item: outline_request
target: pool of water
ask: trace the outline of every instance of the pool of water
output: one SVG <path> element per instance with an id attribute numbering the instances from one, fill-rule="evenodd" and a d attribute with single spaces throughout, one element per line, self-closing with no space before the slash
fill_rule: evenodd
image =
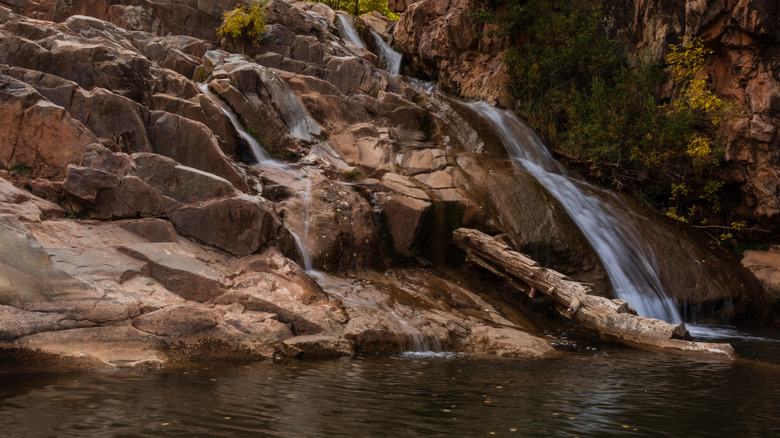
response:
<path id="1" fill-rule="evenodd" d="M 473 358 L 460 355 L 431 355 L 419 354 L 318 361 L 295 361 L 242 364 L 192 364 L 180 369 L 163 371 L 66 374 L 0 374 L 0 428 L 7 437 L 212 436 L 324 437 L 411 437 L 456 436 L 557 437 L 561 436 L 778 437 L 780 433 L 780 351 L 776 329 L 746 336 L 752 340 L 737 342 L 738 351 L 763 357 L 764 361 L 740 360 L 733 362 L 695 360 L 682 356 L 642 351 L 606 345 L 584 348 L 565 359 L 534 360 Z"/>

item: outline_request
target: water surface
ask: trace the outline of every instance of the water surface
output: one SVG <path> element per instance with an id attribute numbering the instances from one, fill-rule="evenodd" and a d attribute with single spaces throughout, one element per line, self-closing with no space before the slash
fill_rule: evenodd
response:
<path id="1" fill-rule="evenodd" d="M 743 360 L 734 362 L 692 360 L 683 356 L 641 351 L 605 345 L 584 347 L 566 359 L 542 360 L 472 358 L 456 355 L 414 355 L 315 361 L 270 362 L 246 364 L 198 364 L 170 371 L 0 376 L 0 417 L 4 436 L 123 437 L 148 436 L 395 437 L 461 436 L 550 437 L 567 436 L 780 437 L 780 368 L 776 365 Z M 737 345 L 739 349 L 751 349 L 779 358 L 777 342 L 766 338 Z"/>

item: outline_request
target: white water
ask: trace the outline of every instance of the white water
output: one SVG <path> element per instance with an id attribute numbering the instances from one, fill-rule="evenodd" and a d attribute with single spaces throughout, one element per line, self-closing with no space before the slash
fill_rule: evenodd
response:
<path id="1" fill-rule="evenodd" d="M 230 108 L 220 99 L 212 94 L 206 83 L 201 83 L 197 86 L 203 93 L 210 97 L 210 99 L 218 105 L 221 110 L 228 118 L 238 134 L 247 141 L 255 158 L 258 163 L 270 163 L 274 161 L 258 141 L 250 134 L 246 131 Z"/>
<path id="2" fill-rule="evenodd" d="M 539 181 L 549 193 L 555 197 L 591 244 L 608 273 L 617 297 L 623 299 L 636 309 L 639 315 L 679 323 L 682 319 L 673 299 L 665 294 L 651 247 L 639 237 L 636 223 L 630 219 L 634 214 L 621 208 L 619 200 L 613 195 L 567 175 L 564 169 L 551 155 L 538 136 L 511 112 L 494 108 L 485 102 L 465 104 L 490 123 L 504 145 L 511 159 Z"/>
<path id="3" fill-rule="evenodd" d="M 342 29 L 344 33 L 343 37 L 349 41 L 365 49 L 367 48 L 359 36 L 353 24 L 352 19 L 344 14 L 337 14 L 338 19 L 341 25 L 341 29 Z"/>
<path id="4" fill-rule="evenodd" d="M 198 84 L 199 89 L 210 97 L 219 107 L 228 118 L 238 134 L 247 141 L 259 165 L 269 167 L 278 168 L 296 179 L 301 179 L 305 178 L 305 172 L 299 173 L 283 163 L 273 159 L 254 137 L 246 131 L 230 108 L 218 98 L 211 93 L 207 84 Z M 304 270 L 310 275 L 319 279 L 323 274 L 313 268 L 313 259 L 305 244 L 308 240 L 310 225 L 311 195 L 311 180 L 305 179 L 305 190 L 299 191 L 299 195 L 303 197 L 303 212 L 302 210 L 304 228 L 302 237 L 288 228 L 295 242 L 304 265 Z M 297 103 L 297 98 L 294 97 Z"/>
<path id="5" fill-rule="evenodd" d="M 295 137 L 308 141 L 313 140 L 322 133 L 320 126 L 311 118 L 303 105 L 295 94 L 288 88 L 286 83 L 275 73 L 268 70 L 264 70 L 270 74 L 263 77 L 263 84 L 268 90 L 272 97 L 272 101 L 276 111 L 281 117 L 286 125 L 290 134 Z"/>
<path id="6" fill-rule="evenodd" d="M 394 75 L 399 75 L 401 70 L 402 55 L 390 47 L 379 35 L 372 31 L 372 35 L 374 36 L 377 46 L 380 52 L 380 59 L 386 71 Z"/>
<path id="7" fill-rule="evenodd" d="M 302 217 L 303 229 L 301 236 L 291 231 L 302 259 L 305 272 L 310 275 L 318 279 L 322 279 L 323 274 L 313 268 L 313 258 L 305 243 L 308 242 L 310 227 L 310 220 L 312 199 L 311 196 L 312 185 L 310 179 L 305 179 L 305 188 L 298 193 L 303 199 L 302 211 L 301 213 Z"/>

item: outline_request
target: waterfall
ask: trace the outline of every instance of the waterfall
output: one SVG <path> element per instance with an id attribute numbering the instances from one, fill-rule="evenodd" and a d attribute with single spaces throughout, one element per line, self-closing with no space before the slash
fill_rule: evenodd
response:
<path id="1" fill-rule="evenodd" d="M 510 111 L 497 109 L 485 103 L 470 103 L 465 105 L 491 123 L 513 162 L 538 180 L 541 185 L 558 201 L 591 244 L 608 273 L 617 297 L 625 300 L 642 316 L 657 318 L 676 323 L 682 320 L 673 299 L 666 295 L 651 247 L 640 236 L 639 223 L 631 218 L 634 214 L 621 207 L 619 199 L 614 195 L 584 182 L 573 179 L 551 155 L 538 136 Z"/>
<path id="2" fill-rule="evenodd" d="M 313 140 L 322 133 L 320 126 L 311 117 L 299 99 L 288 87 L 284 80 L 275 73 L 269 70 L 264 69 L 262 79 L 263 84 L 268 90 L 272 98 L 272 103 L 276 112 L 280 115 L 287 127 L 290 135 L 303 140 L 309 141 Z"/>
<path id="3" fill-rule="evenodd" d="M 299 191 L 299 195 L 303 198 L 301 217 L 303 224 L 303 230 L 300 236 L 292 231 L 290 231 L 296 243 L 297 248 L 301 256 L 305 272 L 311 276 L 322 280 L 322 273 L 313 268 L 313 258 L 305 243 L 308 242 L 310 227 L 311 206 L 312 202 L 311 194 L 312 186 L 310 179 L 305 179 L 305 188 Z M 305 177 L 302 174 L 301 178 Z"/>
<path id="4" fill-rule="evenodd" d="M 372 35 L 373 35 L 380 53 L 380 59 L 386 71 L 394 75 L 399 75 L 401 70 L 402 55 L 394 50 L 376 33 L 372 31 Z"/>
<path id="5" fill-rule="evenodd" d="M 365 49 L 367 48 L 359 36 L 350 18 L 349 18 L 344 14 L 337 14 L 338 19 L 341 26 L 341 30 L 343 30 L 343 37 L 347 40 Z"/>
<path id="6" fill-rule="evenodd" d="M 279 169 L 289 176 L 299 180 L 305 178 L 305 172 L 300 173 L 288 166 L 272 158 L 254 137 L 246 131 L 230 108 L 210 91 L 207 84 L 198 84 L 199 89 L 218 105 L 221 110 L 228 118 L 237 133 L 248 142 L 258 164 Z M 302 213 L 303 229 L 303 236 L 299 235 L 288 228 L 296 244 L 297 249 L 302 259 L 304 270 L 310 275 L 319 279 L 323 274 L 313 269 L 313 259 L 305 244 L 308 238 L 310 225 L 311 195 L 311 180 L 305 179 L 305 189 L 298 192 L 303 198 L 303 209 Z M 293 95 L 296 102 L 300 103 L 297 98 Z"/>
<path id="7" fill-rule="evenodd" d="M 232 110 L 220 99 L 212 94 L 205 83 L 198 84 L 198 88 L 214 102 L 215 102 L 223 113 L 227 116 L 235 130 L 239 135 L 247 141 L 255 158 L 258 163 L 270 163 L 274 161 L 258 141 L 250 134 L 245 130 Z"/>

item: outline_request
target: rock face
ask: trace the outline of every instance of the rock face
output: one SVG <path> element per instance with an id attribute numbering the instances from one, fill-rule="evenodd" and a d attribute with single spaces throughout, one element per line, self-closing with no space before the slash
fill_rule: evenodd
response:
<path id="1" fill-rule="evenodd" d="M 770 0 L 637 0 L 629 3 L 607 1 L 605 8 L 634 54 L 661 60 L 668 51 L 669 44 L 677 43 L 684 35 L 694 35 L 702 38 L 706 47 L 714 52 L 707 60 L 706 69 L 715 93 L 734 105 L 741 116 L 728 128 L 724 167 L 719 178 L 738 189 L 739 197 L 734 204 L 743 206 L 736 212 L 741 216 L 758 221 L 762 227 L 777 233 L 780 213 L 780 174 L 776 168 L 780 144 L 777 128 L 780 124 L 780 79 L 776 62 L 780 54 L 777 25 L 780 15 L 777 2 Z M 505 69 L 500 60 L 504 49 L 501 41 L 487 39 L 479 36 L 485 29 L 474 24 L 462 13 L 489 6 L 482 0 L 463 0 L 448 2 L 423 0 L 418 2 L 399 1 L 390 6 L 404 13 L 394 31 L 395 41 L 411 61 L 410 70 L 437 80 L 444 89 L 466 97 L 498 102 L 503 106 L 511 106 L 511 102 L 501 88 L 505 82 Z"/>
<path id="2" fill-rule="evenodd" d="M 58 357 L 64 367 L 154 366 L 180 360 L 245 359 L 333 356 L 424 349 L 539 357 L 558 355 L 547 338 L 529 332 L 540 323 L 479 282 L 454 274 L 451 266 L 466 268 L 450 234 L 462 225 L 494 234 L 506 233 L 519 243 L 553 255 L 549 259 L 588 280 L 605 280 L 580 238 L 566 235 L 567 222 L 540 205 L 547 201 L 515 184 L 508 165 L 503 169 L 482 154 L 495 146 L 476 122 L 453 101 L 415 82 L 382 71 L 376 54 L 343 41 L 333 23 L 337 15 L 323 4 L 274 0 L 267 2 L 268 30 L 260 43 L 246 47 L 248 56 L 237 55 L 230 41 L 217 41 L 213 31 L 223 10 L 234 7 L 234 1 L 177 2 L 165 1 L 57 2 L 45 0 L 18 3 L 16 13 L 0 7 L 0 262 L 0 346 L 5 352 Z M 474 61 L 467 53 L 477 47 L 499 47 L 470 28 L 449 38 L 449 44 L 415 52 L 431 69 L 446 54 L 450 67 Z M 446 23 L 468 24 L 443 6 L 424 1 L 403 3 L 409 17 L 446 29 Z M 445 78 L 475 96 L 498 97 L 496 74 L 482 84 L 473 72 L 492 70 L 489 57 L 475 61 L 484 69 Z M 534 203 L 526 216 L 502 215 L 501 210 L 517 202 Z M 393 26 L 374 16 L 363 20 L 381 34 Z M 408 41 L 432 36 L 409 34 Z M 432 264 L 442 271 L 421 269 Z"/>
<path id="3" fill-rule="evenodd" d="M 715 52 L 707 60 L 706 68 L 715 93 L 734 104 L 741 117 L 730 127 L 725 159 L 728 166 L 721 177 L 727 182 L 739 185 L 741 197 L 738 205 L 745 205 L 739 213 L 762 222 L 763 226 L 776 231 L 780 212 L 780 173 L 777 166 L 777 158 L 780 153 L 780 139 L 777 134 L 777 127 L 780 123 L 780 77 L 776 61 L 780 55 L 780 32 L 777 25 L 780 15 L 777 3 L 769 0 L 747 1 L 687 1 L 679 0 L 671 7 L 664 2 L 652 1 L 635 1 L 635 16 L 632 34 L 637 42 L 637 51 L 648 51 L 660 56 L 668 45 L 683 35 L 695 35 L 701 37 L 707 47 Z"/>
<path id="4" fill-rule="evenodd" d="M 450 2 L 443 2 L 432 0 L 423 0 L 412 3 L 408 1 L 396 2 L 395 9 L 404 11 L 394 31 L 394 42 L 412 62 L 408 68 L 412 73 L 424 76 L 436 81 L 443 90 L 465 97 L 498 102 L 503 106 L 510 106 L 511 100 L 505 87 L 506 79 L 506 69 L 501 60 L 506 45 L 503 41 L 483 36 L 488 29 L 481 25 L 477 25 L 465 15 L 466 11 L 475 11 L 486 6 L 483 0 L 458 0 Z"/>

